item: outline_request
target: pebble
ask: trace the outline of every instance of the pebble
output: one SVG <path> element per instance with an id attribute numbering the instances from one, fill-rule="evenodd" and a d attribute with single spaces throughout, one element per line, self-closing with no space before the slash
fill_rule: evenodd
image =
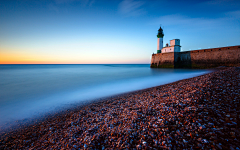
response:
<path id="1" fill-rule="evenodd" d="M 76 109 L 70 109 L 64 113 L 47 118 L 43 121 L 24 127 L 20 127 L 16 130 L 10 131 L 0 135 L 0 149 L 98 149 L 198 149 L 239 149 L 240 141 L 240 111 L 239 107 L 240 83 L 240 69 L 235 67 L 229 67 L 201 76 L 139 91 L 115 96 L 80 107 Z"/>

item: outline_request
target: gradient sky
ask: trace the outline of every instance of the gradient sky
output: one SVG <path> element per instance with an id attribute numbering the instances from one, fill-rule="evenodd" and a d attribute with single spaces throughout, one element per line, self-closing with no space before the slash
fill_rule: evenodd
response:
<path id="1" fill-rule="evenodd" d="M 92 64 L 121 63 L 150 63 L 151 55 L 157 51 L 157 32 L 161 23 L 164 33 L 164 45 L 172 39 L 178 38 L 182 47 L 182 51 L 196 50 L 200 48 L 217 47 L 240 45 L 240 0 L 193 0 L 189 1 L 171 0 L 0 0 L 0 64 L 22 64 L 31 63 L 35 64 L 62 63 Z"/>

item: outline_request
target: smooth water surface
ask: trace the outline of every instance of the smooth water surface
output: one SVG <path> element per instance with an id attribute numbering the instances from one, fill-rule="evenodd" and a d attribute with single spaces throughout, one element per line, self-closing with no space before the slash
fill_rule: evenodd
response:
<path id="1" fill-rule="evenodd" d="M 200 75 L 210 72 L 209 70 L 172 69 L 151 69 L 149 65 L 143 64 L 145 65 L 0 65 L 0 127 L 7 123 L 17 121 L 15 120 L 27 119 L 40 116 L 43 114 L 72 104 L 112 95 L 133 91 L 160 85 Z"/>

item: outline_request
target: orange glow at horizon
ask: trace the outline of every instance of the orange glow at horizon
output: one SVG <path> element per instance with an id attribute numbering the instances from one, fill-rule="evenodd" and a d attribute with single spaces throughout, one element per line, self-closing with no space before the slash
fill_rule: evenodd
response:
<path id="1" fill-rule="evenodd" d="M 41 59 L 41 58 L 37 56 L 33 56 L 19 53 L 11 54 L 13 53 L 0 53 L 0 64 L 33 64 L 31 63 L 38 64 L 46 63 L 48 62 Z"/>
<path id="2" fill-rule="evenodd" d="M 0 52 L 0 64 L 129 64 L 140 63 L 144 61 L 140 59 L 134 59 L 124 60 L 118 59 L 120 60 L 112 59 L 107 59 L 109 60 L 99 58 L 99 59 L 91 59 L 83 58 L 85 59 L 78 58 L 80 59 L 66 57 L 66 58 L 50 56 L 51 55 L 45 56 L 47 55 L 34 55 L 19 53 L 6 53 Z"/>

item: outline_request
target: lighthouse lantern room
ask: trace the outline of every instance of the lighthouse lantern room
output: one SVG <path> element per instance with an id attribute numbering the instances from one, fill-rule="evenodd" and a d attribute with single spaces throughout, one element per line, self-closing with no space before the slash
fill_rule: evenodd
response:
<path id="1" fill-rule="evenodd" d="M 158 31 L 157 38 L 158 36 L 157 47 L 157 53 L 161 53 L 161 49 L 163 48 L 163 35 L 164 37 L 163 29 L 161 27 L 161 25 Z"/>

